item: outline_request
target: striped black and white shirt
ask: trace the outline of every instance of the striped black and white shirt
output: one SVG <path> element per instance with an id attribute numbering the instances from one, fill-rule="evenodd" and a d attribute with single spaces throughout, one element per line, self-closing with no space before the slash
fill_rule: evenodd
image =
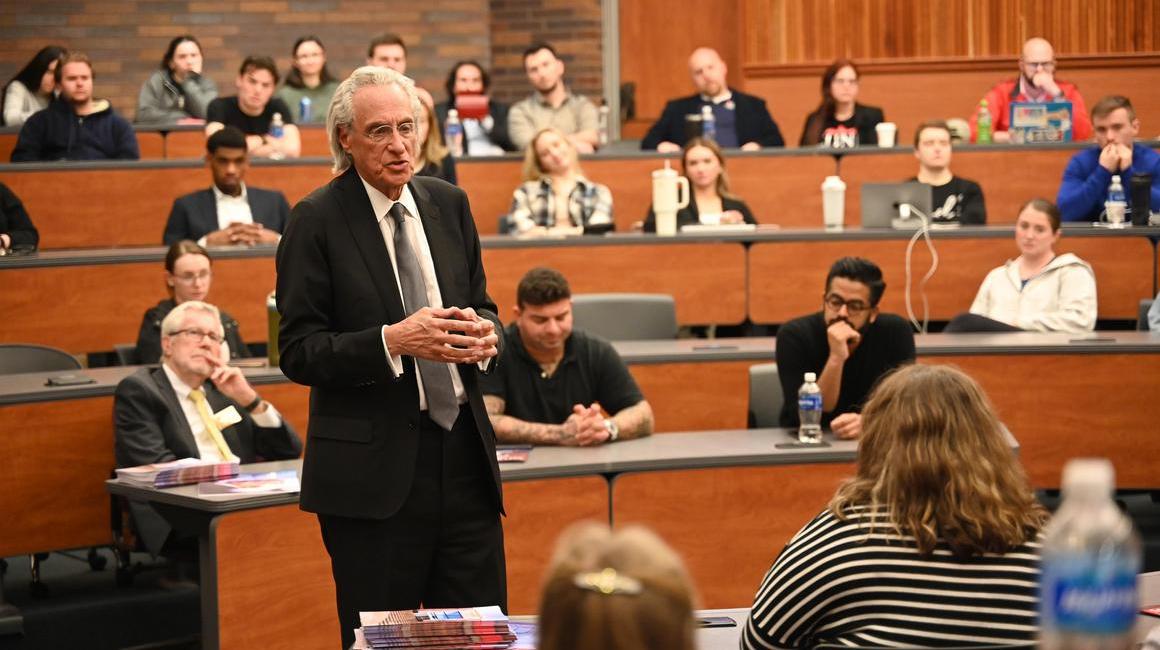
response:
<path id="1" fill-rule="evenodd" d="M 742 639 L 742 648 L 751 649 L 810 647 L 821 642 L 865 646 L 958 646 L 1033 643 L 1037 635 L 1037 596 L 1040 544 L 1038 539 L 1002 555 L 991 554 L 958 560 L 944 543 L 940 543 L 929 558 L 921 557 L 912 536 L 898 536 L 880 516 L 873 534 L 869 526 L 871 511 L 869 507 L 850 507 L 847 521 L 841 521 L 827 510 L 818 515 L 787 544 L 766 575 L 758 591 Z"/>

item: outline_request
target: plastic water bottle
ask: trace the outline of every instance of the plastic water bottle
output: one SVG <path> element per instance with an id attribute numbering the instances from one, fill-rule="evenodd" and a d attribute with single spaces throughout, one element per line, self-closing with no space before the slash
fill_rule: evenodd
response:
<path id="1" fill-rule="evenodd" d="M 714 114 L 711 107 L 707 105 L 703 105 L 701 110 L 702 112 L 702 137 L 708 140 L 715 140 L 717 134 Z"/>
<path id="2" fill-rule="evenodd" d="M 456 109 L 448 109 L 445 125 L 445 139 L 452 156 L 457 157 L 462 157 L 464 153 L 463 142 L 463 126 L 460 120 Z"/>
<path id="3" fill-rule="evenodd" d="M 1064 501 L 1047 525 L 1041 558 L 1040 603 L 1041 649 L 1062 650 L 1074 648 L 1131 648 L 1137 606 L 1136 577 L 1142 563 L 1140 542 L 1129 520 L 1113 502 L 1114 469 L 1107 459 L 1072 459 L 1064 468 L 1062 484 Z"/>
<path id="4" fill-rule="evenodd" d="M 993 142 L 992 133 L 992 118 L 988 106 L 988 101 L 985 99 L 980 102 L 977 112 L 977 118 L 976 127 L 977 133 L 976 142 L 979 144 L 989 144 Z"/>
<path id="5" fill-rule="evenodd" d="M 299 105 L 299 122 L 304 123 L 304 124 L 310 122 L 312 115 L 312 100 L 308 97 L 303 96 L 300 100 Z"/>
<path id="6" fill-rule="evenodd" d="M 799 427 L 798 438 L 800 443 L 815 444 L 822 442 L 821 422 L 823 398 L 819 387 L 816 382 L 816 374 L 812 372 L 805 372 L 804 381 L 798 392 Z"/>
<path id="7" fill-rule="evenodd" d="M 1126 195 L 1119 175 L 1112 175 L 1108 190 L 1107 199 L 1105 203 L 1105 207 L 1108 223 L 1114 227 L 1119 227 L 1125 225 L 1127 206 Z"/>
<path id="8" fill-rule="evenodd" d="M 270 125 L 268 134 L 275 149 L 269 156 L 270 159 L 279 160 L 284 158 L 284 155 L 278 147 L 280 141 L 284 133 L 284 123 L 281 113 L 274 113 Z"/>
<path id="9" fill-rule="evenodd" d="M 609 142 L 609 131 L 610 109 L 606 104 L 599 107 L 598 136 L 598 142 L 601 147 L 606 146 Z"/>

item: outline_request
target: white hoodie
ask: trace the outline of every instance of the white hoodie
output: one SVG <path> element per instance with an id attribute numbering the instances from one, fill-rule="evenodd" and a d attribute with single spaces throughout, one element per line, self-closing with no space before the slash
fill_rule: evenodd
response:
<path id="1" fill-rule="evenodd" d="M 1094 330 L 1097 314 L 1097 296 L 1095 275 L 1089 264 L 1070 252 L 1057 256 L 1022 287 L 1018 259 L 1008 261 L 1005 265 L 992 270 L 985 278 L 969 311 L 1025 330 L 1040 331 L 1086 332 Z"/>

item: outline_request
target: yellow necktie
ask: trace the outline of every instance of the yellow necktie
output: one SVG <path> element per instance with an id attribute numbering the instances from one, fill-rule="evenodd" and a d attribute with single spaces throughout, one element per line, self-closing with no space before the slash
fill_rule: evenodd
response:
<path id="1" fill-rule="evenodd" d="M 223 462 L 230 462 L 232 453 L 219 428 L 216 420 L 209 411 L 203 388 L 197 388 L 190 392 L 189 397 L 194 402 L 205 429 L 219 450 Z"/>

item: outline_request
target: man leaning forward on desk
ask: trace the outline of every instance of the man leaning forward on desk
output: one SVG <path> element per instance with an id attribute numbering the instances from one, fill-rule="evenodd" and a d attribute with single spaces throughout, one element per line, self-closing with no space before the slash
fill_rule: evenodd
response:
<path id="1" fill-rule="evenodd" d="M 412 81 L 391 69 L 362 66 L 338 87 L 326 120 L 337 176 L 296 205 L 277 252 L 277 298 L 281 319 L 279 338 L 282 370 L 291 380 L 311 387 L 309 435 L 302 473 L 301 508 L 318 514 L 323 541 L 331 558 L 344 648 L 352 644 L 359 611 L 506 604 L 505 560 L 500 515 L 504 512 L 494 436 L 478 386 L 478 372 L 490 370 L 500 345 L 497 309 L 487 294 L 479 240 L 465 192 L 437 178 L 413 176 L 419 101 Z"/>
<path id="2" fill-rule="evenodd" d="M 186 301 L 171 310 L 161 323 L 162 366 L 141 368 L 121 381 L 114 391 L 115 454 L 118 468 L 192 458 L 221 462 L 295 459 L 302 451 L 302 441 L 273 405 L 263 400 L 238 368 L 227 365 L 223 352 L 224 332 L 218 308 L 200 301 Z M 179 540 L 170 537 L 171 527 L 148 504 L 130 503 L 136 529 L 147 549 L 155 555 L 167 553 Z"/>

